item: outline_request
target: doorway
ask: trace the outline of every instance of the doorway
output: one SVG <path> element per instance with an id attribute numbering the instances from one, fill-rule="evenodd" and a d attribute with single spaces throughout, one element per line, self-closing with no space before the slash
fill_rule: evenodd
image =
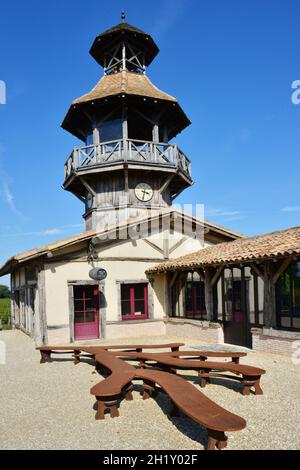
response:
<path id="1" fill-rule="evenodd" d="M 227 343 L 247 347 L 251 347 L 251 339 L 249 319 L 249 279 L 245 278 L 244 268 L 236 268 L 232 269 L 226 269 L 224 273 L 225 308 L 224 329 L 224 342 Z"/>
<path id="2" fill-rule="evenodd" d="M 74 312 L 74 340 L 99 339 L 99 287 L 94 285 L 86 285 L 82 286 L 73 286 Z"/>

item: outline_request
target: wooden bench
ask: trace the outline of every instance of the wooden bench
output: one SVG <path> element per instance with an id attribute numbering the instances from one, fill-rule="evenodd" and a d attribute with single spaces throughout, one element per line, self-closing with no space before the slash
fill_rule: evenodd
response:
<path id="1" fill-rule="evenodd" d="M 156 384 L 167 394 L 173 403 L 172 416 L 178 416 L 180 410 L 191 419 L 207 429 L 208 435 L 208 442 L 206 448 L 207 450 L 224 449 L 227 445 L 227 437 L 224 432 L 238 431 L 246 428 L 246 421 L 242 418 L 226 410 L 205 396 L 191 384 L 181 377 L 166 372 L 146 369 L 137 369 L 135 379 L 143 379 L 144 394 L 143 398 L 148 399 L 153 391 L 157 391 Z"/>
<path id="2" fill-rule="evenodd" d="M 118 405 L 118 401 L 125 395 L 125 400 L 132 400 L 132 381 L 134 378 L 136 373 L 136 369 L 128 363 L 125 363 L 107 351 L 101 351 L 95 357 L 97 370 L 103 375 L 103 369 L 109 373 L 109 376 L 91 388 L 90 393 L 96 396 L 98 407 L 96 415 L 96 419 L 104 419 L 104 413 L 108 410 L 112 418 L 119 416 Z"/>
<path id="3" fill-rule="evenodd" d="M 141 361 L 140 362 L 141 367 L 144 367 L 148 361 L 155 364 L 161 369 L 168 372 L 175 373 L 179 370 L 194 370 L 198 371 L 200 381 L 199 386 L 204 388 L 211 378 L 216 377 L 240 381 L 243 384 L 242 395 L 249 395 L 253 387 L 254 389 L 254 393 L 258 395 L 263 394 L 260 384 L 261 375 L 265 374 L 265 370 L 251 366 L 229 362 L 201 361 L 176 358 L 163 353 L 159 354 L 151 353 L 118 352 L 120 353 L 113 353 L 120 357 L 132 359 Z M 230 372 L 236 375 L 224 374 L 224 372 Z"/>
<path id="4" fill-rule="evenodd" d="M 191 384 L 181 377 L 160 370 L 136 369 L 118 358 L 114 354 L 107 352 L 102 352 L 95 356 L 96 363 L 102 367 L 109 370 L 111 374 L 108 378 L 102 381 L 91 388 L 91 394 L 96 396 L 98 406 L 98 410 L 96 414 L 96 419 L 104 419 L 105 410 L 109 410 L 111 417 L 115 417 L 119 416 L 118 406 L 118 401 L 125 393 L 125 397 L 128 401 L 132 399 L 132 380 L 143 380 L 143 399 L 149 398 L 154 391 L 157 392 L 156 384 L 169 396 L 173 404 L 172 415 L 178 415 L 179 410 L 193 420 L 207 429 L 208 435 L 208 440 L 207 449 L 212 450 L 216 448 L 221 449 L 227 446 L 227 442 L 226 431 L 237 431 L 243 429 L 246 425 L 246 421 L 242 418 L 224 409 L 206 397 Z"/>
<path id="5" fill-rule="evenodd" d="M 184 343 L 171 343 L 167 344 L 143 345 L 119 345 L 81 346 L 44 346 L 36 347 L 36 350 L 39 350 L 41 355 L 40 363 L 52 362 L 51 353 L 64 354 L 73 353 L 74 360 L 74 364 L 78 364 L 80 361 L 80 356 L 82 352 L 89 354 L 87 355 L 92 357 L 99 351 L 106 350 L 121 350 L 131 352 L 141 352 L 145 349 L 161 349 L 170 348 L 172 352 L 178 352 L 180 347 L 184 345 Z"/>
<path id="6" fill-rule="evenodd" d="M 116 345 L 108 346 L 104 345 L 98 347 L 100 348 L 108 351 L 109 350 L 128 350 L 132 351 L 141 352 L 145 349 L 163 349 L 170 348 L 172 353 L 173 352 L 178 352 L 180 347 L 185 345 L 183 344 L 185 343 L 171 343 L 167 344 L 155 344 L 149 345 L 151 344 L 145 345 Z"/>
<path id="7" fill-rule="evenodd" d="M 51 356 L 52 353 L 59 354 L 73 354 L 74 360 L 74 364 L 80 363 L 80 355 L 83 351 L 89 355 L 93 349 L 92 347 L 82 346 L 74 346 L 70 347 L 66 346 L 41 346 L 36 348 L 36 350 L 39 350 L 41 355 L 40 363 L 52 362 L 53 360 Z"/>
<path id="8" fill-rule="evenodd" d="M 244 352 L 227 352 L 215 351 L 217 352 L 211 351 L 179 351 L 177 352 L 166 352 L 162 353 L 162 354 L 177 358 L 184 357 L 190 359 L 197 359 L 204 361 L 211 357 L 226 358 L 231 358 L 231 362 L 239 364 L 241 357 L 244 357 L 248 354 Z"/>

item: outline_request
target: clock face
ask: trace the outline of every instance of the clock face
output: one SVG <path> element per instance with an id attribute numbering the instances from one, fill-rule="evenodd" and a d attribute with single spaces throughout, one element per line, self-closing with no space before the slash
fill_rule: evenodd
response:
<path id="1" fill-rule="evenodd" d="M 153 190 L 151 186 L 149 184 L 141 182 L 140 184 L 139 182 L 135 188 L 135 194 L 137 198 L 138 199 L 143 202 L 147 202 L 151 200 L 153 196 Z"/>
<path id="2" fill-rule="evenodd" d="M 89 192 L 86 198 L 86 203 L 87 209 L 88 209 L 92 208 L 93 204 L 93 195 L 90 193 Z"/>

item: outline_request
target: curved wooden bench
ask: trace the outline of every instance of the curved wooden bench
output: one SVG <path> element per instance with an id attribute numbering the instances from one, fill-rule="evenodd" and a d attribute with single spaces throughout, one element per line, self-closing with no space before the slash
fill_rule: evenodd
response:
<path id="1" fill-rule="evenodd" d="M 170 348 L 172 353 L 173 352 L 177 352 L 181 346 L 184 346 L 184 343 L 171 343 L 167 344 L 155 344 L 149 345 L 151 344 L 145 345 L 115 345 L 109 346 L 103 345 L 98 347 L 105 350 L 132 350 L 138 352 L 142 352 L 143 349 L 161 349 Z"/>
<path id="2" fill-rule="evenodd" d="M 121 350 L 131 352 L 142 352 L 143 349 L 159 349 L 170 348 L 172 352 L 178 352 L 180 347 L 184 345 L 184 343 L 170 343 L 168 344 L 142 345 L 119 345 L 81 346 L 44 346 L 36 347 L 36 350 L 39 350 L 41 354 L 41 358 L 40 363 L 52 362 L 51 354 L 53 353 L 60 354 L 73 353 L 74 360 L 74 364 L 78 364 L 80 361 L 80 356 L 82 351 L 93 357 L 96 353 L 105 350 Z"/>
<path id="3" fill-rule="evenodd" d="M 119 416 L 118 406 L 118 401 L 124 394 L 126 400 L 132 400 L 132 381 L 136 373 L 136 369 L 128 363 L 122 361 L 110 353 L 102 351 L 95 356 L 97 370 L 103 374 L 103 369 L 109 373 L 109 376 L 91 388 L 90 393 L 96 396 L 98 407 L 96 415 L 96 419 L 104 419 L 105 410 L 108 410 L 112 418 Z"/>
<path id="4" fill-rule="evenodd" d="M 242 395 L 249 395 L 252 388 L 254 388 L 255 394 L 259 395 L 263 394 L 260 384 L 261 375 L 265 374 L 265 370 L 251 366 L 229 362 L 201 361 L 176 358 L 166 354 L 123 352 L 118 353 L 113 353 L 121 357 L 139 360 L 141 367 L 149 361 L 157 364 L 161 369 L 172 373 L 176 373 L 177 369 L 188 370 L 197 370 L 200 380 L 200 386 L 203 388 L 208 383 L 210 378 L 215 377 L 225 378 L 233 380 L 237 380 L 241 382 L 243 386 Z M 238 375 L 227 375 L 222 372 L 230 372 Z"/>
<path id="5" fill-rule="evenodd" d="M 181 411 L 193 420 L 207 429 L 208 433 L 208 442 L 207 449 L 212 450 L 216 448 L 221 449 L 227 446 L 227 442 L 226 431 L 237 431 L 243 429 L 246 425 L 246 421 L 242 418 L 224 409 L 206 397 L 191 384 L 183 378 L 164 371 L 144 369 L 136 369 L 118 358 L 114 354 L 107 352 L 97 353 L 95 357 L 96 362 L 110 371 L 111 375 L 106 379 L 92 387 L 90 393 L 96 396 L 98 404 L 98 410 L 96 415 L 96 419 L 103 419 L 105 410 L 108 409 L 112 417 L 120 416 L 117 407 L 117 402 L 124 392 L 124 387 L 128 396 L 127 399 L 132 399 L 132 380 L 143 380 L 143 385 L 144 389 L 143 398 L 145 399 L 149 398 L 152 392 L 157 391 L 156 384 L 169 396 L 173 404 L 172 414 L 174 415 Z"/>
<path id="6" fill-rule="evenodd" d="M 231 362 L 237 363 L 238 364 L 241 357 L 243 357 L 247 356 L 247 353 L 243 352 L 227 352 L 215 351 L 217 352 L 211 351 L 179 351 L 175 352 L 164 352 L 160 354 L 162 354 L 177 358 L 184 357 L 193 358 L 191 359 L 197 358 L 202 361 L 206 360 L 210 357 L 227 358 L 231 358 Z"/>
<path id="7" fill-rule="evenodd" d="M 225 448 L 227 444 L 227 437 L 224 432 L 238 431 L 246 428 L 246 421 L 242 418 L 226 410 L 208 398 L 191 384 L 181 377 L 166 372 L 146 369 L 137 369 L 135 379 L 143 379 L 144 393 L 143 399 L 147 399 L 155 389 L 156 383 L 168 395 L 173 404 L 173 409 L 171 415 L 176 416 L 181 411 L 190 418 L 207 429 L 208 435 L 208 443 L 206 449 L 213 450 L 217 447 L 219 449 Z"/>
<path id="8" fill-rule="evenodd" d="M 74 346 L 70 347 L 66 346 L 41 346 L 34 348 L 40 351 L 41 356 L 40 363 L 52 362 L 53 360 L 51 356 L 52 353 L 59 354 L 64 354 L 73 353 L 74 360 L 74 364 L 80 363 L 80 354 L 83 352 L 93 356 L 91 352 L 95 349 L 93 347 L 83 346 Z"/>

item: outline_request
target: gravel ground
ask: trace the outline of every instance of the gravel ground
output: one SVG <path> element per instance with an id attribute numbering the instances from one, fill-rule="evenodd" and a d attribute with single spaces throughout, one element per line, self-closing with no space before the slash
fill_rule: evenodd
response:
<path id="1" fill-rule="evenodd" d="M 206 433 L 201 427 L 184 416 L 177 418 L 169 418 L 170 404 L 166 396 L 159 394 L 155 402 L 152 398 L 144 402 L 139 394 L 140 387 L 136 383 L 133 402 L 122 401 L 119 418 L 111 419 L 108 415 L 104 421 L 94 421 L 94 397 L 89 394 L 89 389 L 100 380 L 91 365 L 84 363 L 74 366 L 70 361 L 70 356 L 59 356 L 59 361 L 43 365 L 39 365 L 39 353 L 35 351 L 31 339 L 18 331 L 0 331 L 0 341 L 5 341 L 7 354 L 6 365 L 0 365 L 0 399 L 1 403 L 0 426 L 0 449 L 131 449 L 168 450 L 203 449 L 206 441 Z M 300 365 L 294 365 L 288 357 L 252 352 L 240 362 L 264 368 L 268 372 L 262 379 L 264 395 L 243 397 L 239 392 L 240 383 L 216 379 L 202 392 L 220 405 L 246 419 L 247 427 L 242 431 L 228 434 L 228 449 L 300 449 L 300 405 L 299 401 L 300 381 Z M 178 341 L 178 338 L 150 338 L 128 339 L 126 343 L 151 342 L 155 343 Z M 184 338 L 188 347 L 195 347 L 195 340 Z M 193 381 L 197 374 L 188 372 L 189 376 Z M 197 342 L 203 349 L 206 344 Z"/>

